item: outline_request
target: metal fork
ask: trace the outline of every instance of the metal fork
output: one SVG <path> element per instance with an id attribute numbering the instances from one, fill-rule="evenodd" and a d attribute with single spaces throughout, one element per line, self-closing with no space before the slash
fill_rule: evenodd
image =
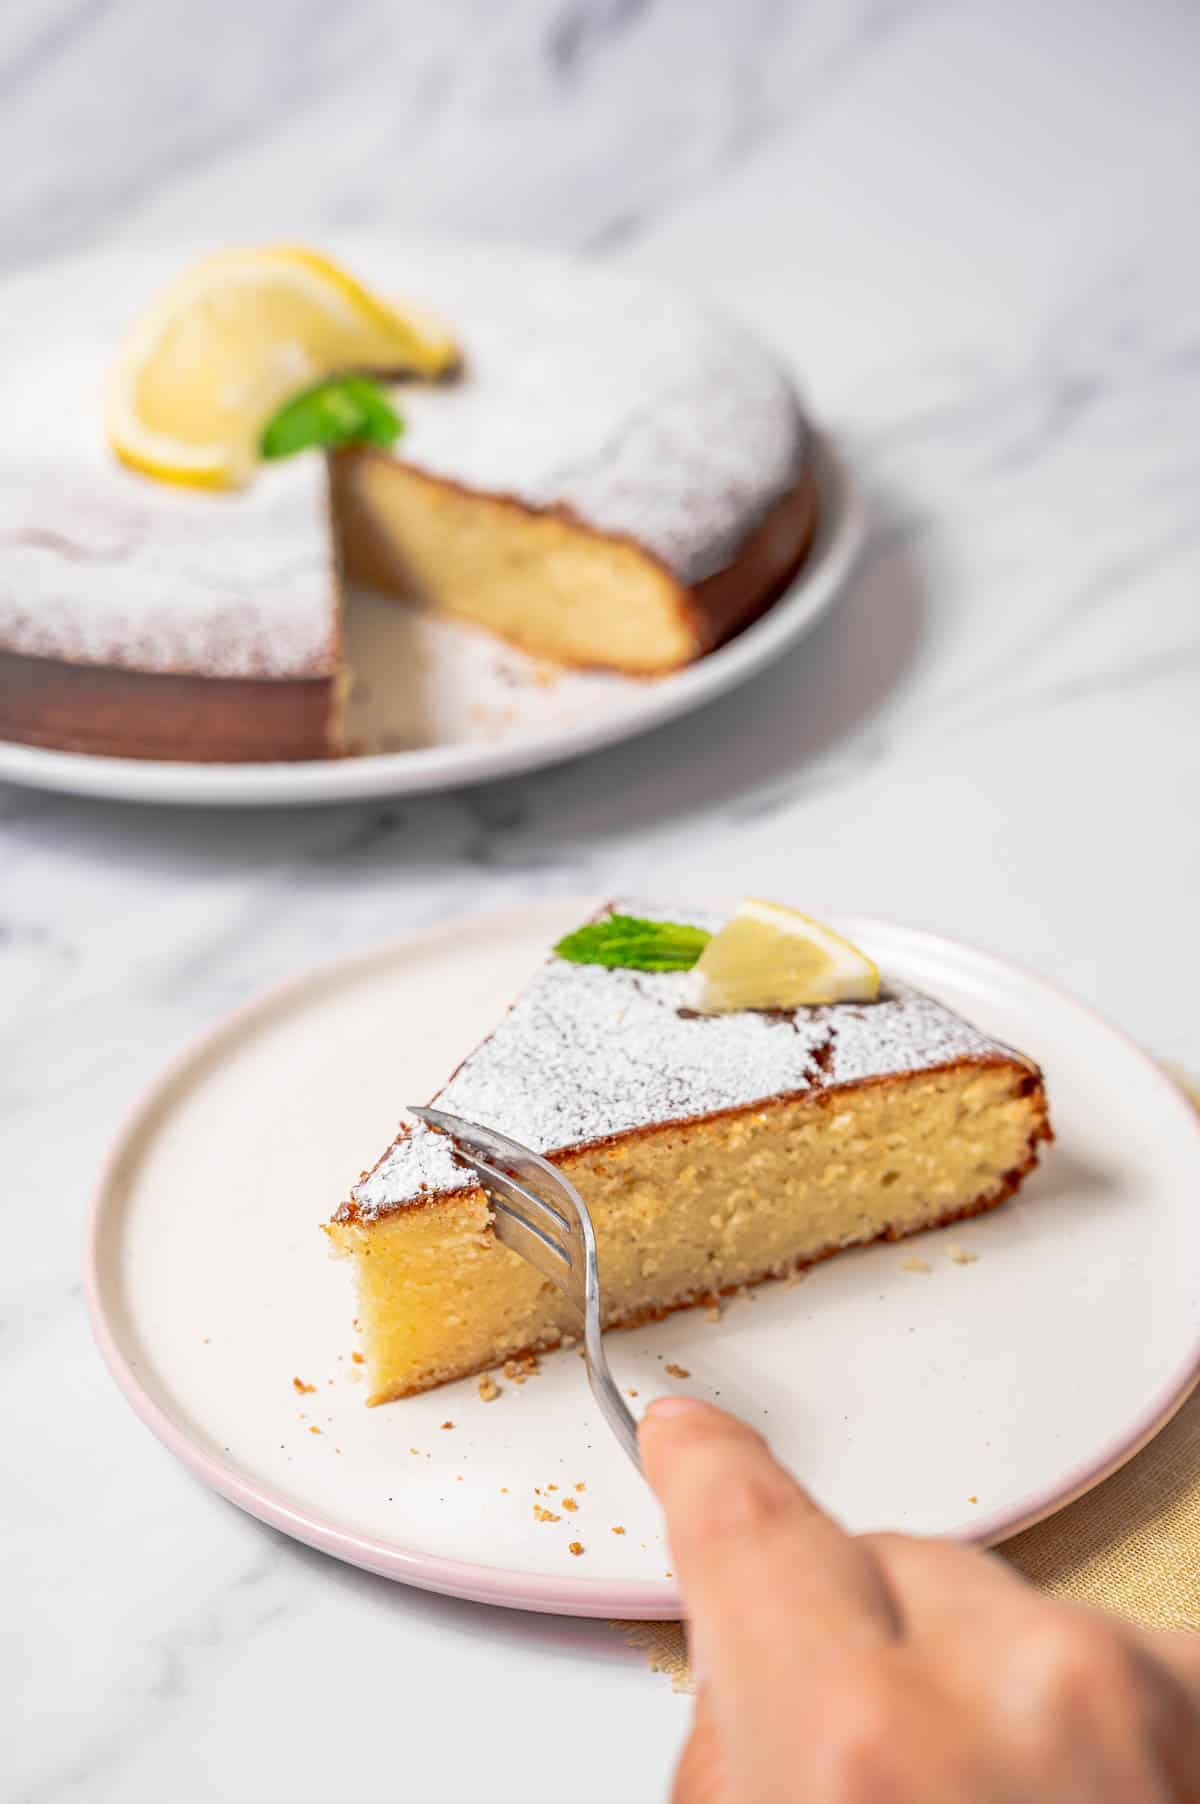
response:
<path id="1" fill-rule="evenodd" d="M 492 1128 L 468 1122 L 434 1108 L 411 1107 L 409 1113 L 448 1136 L 463 1153 L 480 1178 L 493 1206 L 495 1237 L 546 1275 L 578 1309 L 583 1323 L 583 1351 L 590 1387 L 603 1416 L 640 1473 L 636 1422 L 613 1379 L 602 1344 L 600 1289 L 595 1236 L 587 1206 L 573 1185 L 543 1157 Z"/>

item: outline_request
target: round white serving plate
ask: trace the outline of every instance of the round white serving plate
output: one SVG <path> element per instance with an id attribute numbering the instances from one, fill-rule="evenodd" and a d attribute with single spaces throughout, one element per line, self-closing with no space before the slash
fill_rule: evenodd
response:
<path id="1" fill-rule="evenodd" d="M 391 1138 L 403 1104 L 428 1096 L 495 1019 L 559 934 L 584 918 L 594 903 L 562 901 L 429 930 L 317 971 L 248 1005 L 182 1057 L 145 1098 L 117 1143 L 96 1195 L 86 1242 L 86 1291 L 95 1334 L 118 1383 L 150 1429 L 208 1484 L 261 1519 L 326 1552 L 407 1583 L 489 1603 L 580 1615 L 670 1618 L 681 1608 L 654 1501 L 598 1415 L 574 1351 L 544 1356 L 540 1373 L 485 1404 L 473 1379 L 369 1411 L 355 1362 L 351 1271 L 328 1255 L 319 1224 Z M 1057 1139 L 1019 1195 L 994 1214 L 906 1242 L 853 1251 L 729 1306 L 717 1323 L 697 1309 L 609 1340 L 617 1379 L 644 1403 L 668 1389 L 716 1399 L 762 1429 L 820 1499 L 857 1530 L 885 1526 L 994 1543 L 1098 1483 L 1144 1444 L 1183 1401 L 1200 1371 L 1200 1134 L 1194 1114 L 1164 1074 L 1126 1038 L 1044 981 L 973 948 L 888 923 L 849 917 L 836 922 L 894 975 L 917 984 L 1043 1062 Z M 559 1522 L 535 1521 L 534 1503 L 552 1506 Z"/>
<path id="2" fill-rule="evenodd" d="M 548 673 L 546 667 L 479 630 L 384 598 L 353 594 L 347 617 L 351 669 L 369 673 L 350 698 L 349 741 L 367 749 L 336 760 L 226 765 L 113 758 L 35 748 L 0 740 L 0 780 L 83 795 L 161 804 L 226 805 L 299 804 L 429 792 L 528 771 L 623 741 L 695 709 L 778 660 L 831 607 L 855 562 L 864 537 L 863 506 L 827 441 L 817 439 L 820 523 L 813 551 L 790 588 L 761 619 L 718 650 L 670 677 L 647 680 L 593 672 Z M 7 283 L 0 297 L 0 338 L 13 359 L 24 345 L 70 344 L 73 363 L 99 381 L 129 320 L 163 282 L 209 246 L 193 245 L 52 262 Z M 512 248 L 337 237 L 326 246 L 377 287 L 419 299 L 421 258 L 469 258 L 474 277 L 486 284 L 490 261 L 510 275 L 514 262 L 545 263 L 548 254 Z"/>

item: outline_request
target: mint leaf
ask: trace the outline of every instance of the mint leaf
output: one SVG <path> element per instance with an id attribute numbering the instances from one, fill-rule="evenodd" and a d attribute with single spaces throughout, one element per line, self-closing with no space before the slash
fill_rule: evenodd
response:
<path id="1" fill-rule="evenodd" d="M 403 431 L 403 424 L 382 387 L 370 378 L 352 375 L 335 378 L 321 383 L 292 398 L 279 409 L 262 431 L 260 449 L 263 459 L 278 459 L 312 447 L 328 449 L 360 442 L 386 449 Z"/>
<path id="2" fill-rule="evenodd" d="M 646 920 L 626 915 L 615 914 L 588 924 L 562 938 L 554 948 L 556 955 L 570 962 L 657 972 L 689 970 L 695 963 L 712 936 L 706 930 L 681 924 Z"/>

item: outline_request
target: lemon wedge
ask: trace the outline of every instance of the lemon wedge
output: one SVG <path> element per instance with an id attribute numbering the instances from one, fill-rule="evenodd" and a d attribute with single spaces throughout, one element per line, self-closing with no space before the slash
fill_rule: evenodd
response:
<path id="1" fill-rule="evenodd" d="M 167 287 L 134 325 L 111 372 L 106 393 L 105 422 L 109 442 L 119 460 L 161 481 L 216 488 L 233 487 L 248 481 L 257 463 L 260 431 L 282 403 L 304 389 L 339 372 L 366 370 L 437 375 L 458 361 L 455 341 L 430 317 L 397 307 L 370 292 L 334 260 L 300 245 L 230 249 L 202 258 Z"/>
<path id="2" fill-rule="evenodd" d="M 767 901 L 745 898 L 729 922 L 708 943 L 694 967 L 695 1007 L 704 1012 L 714 1013 L 755 1008 L 789 1008 L 803 1005 L 876 999 L 879 989 L 879 970 L 862 951 L 824 925 L 795 910 Z"/>

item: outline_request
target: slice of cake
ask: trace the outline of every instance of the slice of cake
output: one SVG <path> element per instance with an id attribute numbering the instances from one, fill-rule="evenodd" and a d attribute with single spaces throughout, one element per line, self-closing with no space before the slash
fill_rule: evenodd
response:
<path id="1" fill-rule="evenodd" d="M 709 1015 L 694 1011 L 693 973 L 579 965 L 554 956 L 433 1101 L 453 1114 L 498 1128 L 554 1160 L 580 1189 L 596 1226 L 607 1325 L 630 1325 L 803 1266 L 842 1249 L 881 1238 L 894 1239 L 996 1206 L 1018 1186 L 1050 1130 L 1039 1068 L 925 995 L 885 979 L 877 1001 Z M 412 1393 L 556 1342 L 579 1329 L 570 1307 L 549 1281 L 494 1239 L 488 1199 L 447 1138 L 418 1124 L 403 1131 L 326 1227 L 336 1247 L 355 1258 L 371 1403 Z M 620 904 L 620 911 L 717 930 L 723 920 L 706 912 Z"/>

